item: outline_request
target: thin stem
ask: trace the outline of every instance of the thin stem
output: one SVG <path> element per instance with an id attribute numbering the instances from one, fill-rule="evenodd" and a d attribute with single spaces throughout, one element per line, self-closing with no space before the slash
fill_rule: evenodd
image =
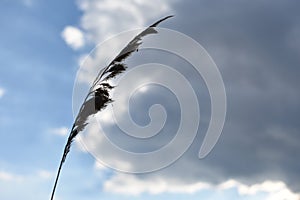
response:
<path id="1" fill-rule="evenodd" d="M 56 178 L 52 192 L 51 197 L 51 199 L 49 200 L 53 200 L 56 188 L 60 174 L 60 172 L 62 168 L 64 156 L 63 154 L 60 164 L 60 165 L 57 172 Z"/>
<path id="2" fill-rule="evenodd" d="M 54 198 L 54 196 L 56 189 L 58 181 L 62 167 L 63 164 L 66 158 L 68 151 L 69 146 L 72 141 L 71 139 L 70 141 L 70 137 L 73 131 L 74 131 L 75 125 L 74 123 L 70 132 L 70 135 L 65 146 L 62 157 L 60 163 L 57 173 L 55 181 L 52 192 L 51 197 L 51 199 L 49 200 L 53 200 Z"/>

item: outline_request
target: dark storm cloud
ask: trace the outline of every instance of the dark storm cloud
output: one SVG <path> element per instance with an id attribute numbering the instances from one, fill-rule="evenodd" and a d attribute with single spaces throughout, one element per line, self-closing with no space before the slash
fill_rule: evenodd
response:
<path id="1" fill-rule="evenodd" d="M 300 136 L 299 132 L 300 128 L 299 118 L 300 112 L 300 96 L 299 89 L 300 81 L 299 77 L 300 73 L 299 43 L 293 35 L 295 30 L 299 30 L 300 24 L 299 3 L 292 1 L 277 2 L 271 1 L 228 1 L 224 2 L 218 1 L 184 1 L 175 7 L 177 18 L 170 26 L 192 37 L 205 47 L 217 64 L 222 74 L 227 92 L 228 104 L 227 120 L 220 140 L 211 154 L 205 159 L 199 162 L 195 160 L 197 148 L 180 161 L 190 163 L 189 168 L 198 168 L 190 179 L 218 181 L 234 178 L 249 183 L 266 180 L 284 180 L 296 191 L 300 192 Z M 209 170 L 211 174 L 201 172 L 201 166 Z"/>

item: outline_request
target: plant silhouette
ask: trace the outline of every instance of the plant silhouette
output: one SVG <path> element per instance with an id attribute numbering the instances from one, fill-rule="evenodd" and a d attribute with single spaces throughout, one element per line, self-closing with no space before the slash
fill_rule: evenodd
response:
<path id="1" fill-rule="evenodd" d="M 76 117 L 65 146 L 56 177 L 51 196 L 51 200 L 53 200 L 63 163 L 65 162 L 67 156 L 70 151 L 71 145 L 75 137 L 85 128 L 88 123 L 88 118 L 107 107 L 109 103 L 114 102 L 110 95 L 110 91 L 114 88 L 108 81 L 113 78 L 122 73 L 126 70 L 126 66 L 123 61 L 130 56 L 133 52 L 138 51 L 139 46 L 142 44 L 142 38 L 147 35 L 159 33 L 154 29 L 158 24 L 173 16 L 168 16 L 161 19 L 154 23 L 132 39 L 125 48 L 120 51 L 120 52 L 109 65 L 104 68 L 99 72 L 82 104 Z"/>

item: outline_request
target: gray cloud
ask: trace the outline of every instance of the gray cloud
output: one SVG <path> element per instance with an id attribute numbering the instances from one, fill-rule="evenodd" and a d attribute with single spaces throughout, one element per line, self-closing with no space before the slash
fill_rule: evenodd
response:
<path id="1" fill-rule="evenodd" d="M 299 178 L 300 165 L 298 161 L 300 149 L 299 123 L 298 121 L 300 112 L 299 107 L 300 97 L 299 88 L 299 58 L 298 53 L 299 45 L 293 36 L 294 32 L 300 24 L 299 20 L 298 3 L 294 1 L 277 2 L 271 1 L 262 1 L 240 2 L 234 1 L 224 3 L 193 1 L 186 1 L 174 8 L 179 19 L 174 20 L 171 26 L 191 36 L 203 45 L 214 59 L 221 71 L 226 87 L 228 103 L 227 121 L 220 141 L 208 158 L 193 164 L 193 156 L 184 162 L 191 162 L 191 166 L 203 165 L 208 167 L 215 177 L 208 176 L 202 173 L 200 168 L 193 177 L 197 180 L 204 177 L 210 180 L 215 180 L 233 178 L 252 183 L 266 179 L 285 180 L 290 187 L 299 192 L 300 185 Z M 295 44 L 291 43 L 294 38 Z"/>

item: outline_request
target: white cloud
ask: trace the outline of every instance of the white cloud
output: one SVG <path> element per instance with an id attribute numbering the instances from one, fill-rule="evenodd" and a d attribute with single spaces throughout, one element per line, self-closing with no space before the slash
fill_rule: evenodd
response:
<path id="1" fill-rule="evenodd" d="M 77 145 L 81 151 L 85 152 L 88 150 L 95 158 L 99 158 L 99 159 L 107 162 L 103 163 L 109 166 L 121 166 L 122 169 L 126 169 L 130 170 L 132 167 L 131 163 L 126 160 L 126 158 L 122 159 L 118 159 L 116 158 L 114 153 L 110 151 L 110 147 L 104 138 L 106 138 L 106 137 L 102 132 L 101 128 L 97 123 L 96 119 L 92 118 L 89 122 L 89 124 L 86 129 L 86 134 L 79 134 L 77 138 L 75 140 Z M 95 164 L 95 166 L 101 168 L 100 164 Z"/>
<path id="2" fill-rule="evenodd" d="M 100 171 L 108 169 L 108 168 L 99 162 L 96 161 L 94 165 L 94 169 L 99 171 L 100 169 Z"/>
<path id="3" fill-rule="evenodd" d="M 174 14 L 171 7 L 171 3 L 176 2 L 169 0 L 165 1 L 155 0 L 150 1 L 132 0 L 113 0 L 115 1 L 105 0 L 100 1 L 92 0 L 78 0 L 78 7 L 82 10 L 83 14 L 80 20 L 80 28 L 84 30 L 82 33 L 80 30 L 80 38 L 84 38 L 88 42 L 96 45 L 106 40 L 112 36 L 124 31 L 143 27 L 148 25 L 156 20 L 161 18 L 167 15 Z M 132 38 L 125 39 L 123 40 L 119 38 L 119 40 L 115 40 L 109 44 L 110 46 L 96 50 L 91 57 L 85 60 L 85 63 L 78 76 L 79 81 L 89 83 L 94 77 L 101 66 L 104 67 L 120 50 Z M 72 45 L 77 43 L 79 40 L 74 37 L 65 37 L 66 42 L 76 48 L 78 45 Z M 81 65 L 82 59 L 78 59 Z M 67 31 L 67 26 L 63 33 Z M 69 31 L 69 35 L 74 31 Z M 72 27 L 73 30 L 78 28 Z M 66 33 L 62 35 L 67 35 Z"/>
<path id="4" fill-rule="evenodd" d="M 209 190 L 214 193 L 219 192 L 225 192 L 229 189 L 235 189 L 241 197 L 247 196 L 250 197 L 254 197 L 257 195 L 263 195 L 265 200 L 280 200 L 284 199 L 295 200 L 300 200 L 300 194 L 294 193 L 290 190 L 284 182 L 278 181 L 267 181 L 251 185 L 246 185 L 239 182 L 235 180 L 229 180 L 218 185 L 213 185 L 202 181 L 187 184 L 174 179 L 165 179 L 157 177 L 153 177 L 149 179 L 141 179 L 134 175 L 128 174 L 120 174 L 115 175 L 104 183 L 104 190 L 108 192 L 121 194 L 128 195 L 139 195 L 143 193 L 155 194 L 166 193 L 171 193 L 180 194 L 178 193 L 190 194 L 203 191 L 204 190 Z"/>
<path id="5" fill-rule="evenodd" d="M 24 178 L 22 176 L 11 173 L 4 171 L 0 171 L 0 181 L 11 182 L 19 182 L 23 180 Z"/>
<path id="6" fill-rule="evenodd" d="M 246 185 L 234 180 L 228 180 L 218 186 L 219 190 L 223 190 L 231 188 L 236 188 L 241 196 L 252 196 L 256 195 L 260 193 L 266 194 L 265 200 L 280 200 L 284 199 L 295 200 L 299 200 L 300 198 L 300 194 L 294 193 L 290 190 L 284 182 L 280 181 L 270 181 L 268 180 L 261 183 L 259 183 L 251 185 Z"/>
<path id="7" fill-rule="evenodd" d="M 5 90 L 4 89 L 0 87 L 0 98 L 4 96 L 5 92 Z"/>
<path id="8" fill-rule="evenodd" d="M 17 183 L 23 182 L 27 182 L 27 181 L 35 179 L 40 181 L 41 180 L 45 180 L 52 179 L 55 175 L 55 173 L 47 170 L 42 169 L 30 174 L 17 174 L 6 171 L 0 171 L 0 183 L 1 181 L 6 182 L 19 182 Z"/>
<path id="9" fill-rule="evenodd" d="M 75 50 L 76 50 L 84 46 L 85 45 L 85 41 L 83 32 L 79 29 L 75 27 L 71 26 L 66 26 L 68 27 L 65 27 L 61 34 L 63 38 L 68 45 Z"/>
<path id="10" fill-rule="evenodd" d="M 207 189 L 211 187 L 209 183 L 199 182 L 192 184 L 186 184 L 178 182 L 163 179 L 158 177 L 151 179 L 144 180 L 140 179 L 133 175 L 127 174 L 117 174 L 109 180 L 104 183 L 104 190 L 108 192 L 130 195 L 138 195 L 142 193 L 157 194 L 165 192 L 174 193 L 193 193 L 197 191 Z"/>
<path id="11" fill-rule="evenodd" d="M 141 27 L 147 25 L 149 20 L 154 20 L 168 14 L 172 14 L 171 9 L 169 2 L 172 1 L 166 1 L 154 0 L 150 1 L 132 0 L 113 0 L 115 1 L 105 0 L 100 1 L 92 0 L 80 0 L 78 3 L 79 8 L 83 11 L 83 15 L 81 19 L 81 25 L 86 32 L 89 39 L 97 44 L 112 35 L 128 29 L 136 28 Z"/>
<path id="12" fill-rule="evenodd" d="M 61 136 L 65 136 L 69 133 L 69 129 L 66 127 L 60 127 L 58 128 L 54 128 L 50 130 L 51 133 Z"/>
<path id="13" fill-rule="evenodd" d="M 43 199 L 48 198 L 49 194 L 50 184 L 52 185 L 52 182 L 54 178 L 52 175 L 51 180 L 49 174 L 55 175 L 55 172 L 49 172 L 44 169 L 36 170 L 29 172 L 24 173 L 24 170 L 21 170 L 22 166 L 17 167 L 22 171 L 15 171 L 17 172 L 7 170 L 4 168 L 10 169 L 8 168 L 0 165 L 0 168 L 4 167 L 3 169 L 0 169 L 0 199 L 12 200 L 13 199 Z M 59 199 L 58 197 L 54 199 Z"/>
<path id="14" fill-rule="evenodd" d="M 40 177 L 42 179 L 49 180 L 47 179 L 52 179 L 53 178 L 55 174 L 52 172 L 45 170 L 39 170 L 37 173 L 38 177 Z"/>

